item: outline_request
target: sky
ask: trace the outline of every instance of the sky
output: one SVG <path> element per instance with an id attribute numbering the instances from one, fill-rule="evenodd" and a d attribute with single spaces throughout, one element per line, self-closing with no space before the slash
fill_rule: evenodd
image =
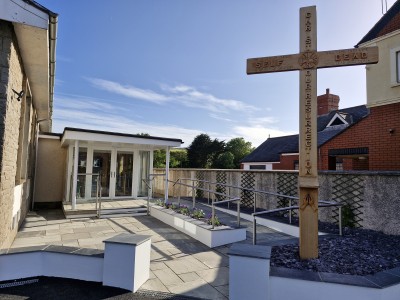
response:
<path id="1" fill-rule="evenodd" d="M 40 4 L 59 14 L 56 55 L 56 74 L 53 119 L 53 132 L 62 132 L 65 127 L 72 127 L 128 133 L 146 133 L 157 136 L 182 139 L 186 148 L 196 135 L 206 133 L 212 138 L 227 141 L 232 138 L 241 137 L 257 146 L 269 137 L 298 133 L 299 91 L 299 75 L 297 71 L 271 74 L 246 75 L 246 58 L 299 53 L 299 8 L 313 5 L 317 7 L 317 31 L 319 51 L 353 48 L 382 16 L 381 0 L 148 0 L 67 0 L 37 0 Z M 318 95 L 324 94 L 328 87 L 333 94 L 340 95 L 340 108 L 366 104 L 365 66 L 340 67 L 318 70 Z M 387 0 L 388 9 L 396 0 Z"/>

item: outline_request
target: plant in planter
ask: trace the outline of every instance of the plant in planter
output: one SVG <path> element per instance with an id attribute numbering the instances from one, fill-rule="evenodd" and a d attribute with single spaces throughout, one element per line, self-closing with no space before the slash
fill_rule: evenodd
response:
<path id="1" fill-rule="evenodd" d="M 194 208 L 192 212 L 191 217 L 197 219 L 203 219 L 205 216 L 205 214 L 203 210 Z"/>
<path id="2" fill-rule="evenodd" d="M 223 225 L 218 218 L 218 217 L 216 214 L 214 217 L 214 225 L 217 226 L 221 226 Z M 208 214 L 207 217 L 207 224 L 212 225 L 212 223 L 213 219 L 211 214 Z"/>

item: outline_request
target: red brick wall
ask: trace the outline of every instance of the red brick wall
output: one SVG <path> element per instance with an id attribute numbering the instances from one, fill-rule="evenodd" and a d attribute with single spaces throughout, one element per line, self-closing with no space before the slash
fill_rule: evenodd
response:
<path id="1" fill-rule="evenodd" d="M 328 170 L 328 149 L 335 149 L 369 147 L 369 159 L 365 161 L 353 161 L 354 169 L 364 168 L 368 162 L 369 170 L 400 170 L 400 103 L 397 103 L 370 108 L 370 115 L 336 137 L 324 145 L 320 148 L 319 169 Z M 391 128 L 394 132 L 390 133 Z"/>
<path id="2" fill-rule="evenodd" d="M 294 162 L 299 160 L 299 156 L 297 155 L 286 155 L 282 156 L 281 154 L 280 159 L 280 163 L 273 164 L 273 170 L 294 170 L 294 165 L 296 163 Z"/>

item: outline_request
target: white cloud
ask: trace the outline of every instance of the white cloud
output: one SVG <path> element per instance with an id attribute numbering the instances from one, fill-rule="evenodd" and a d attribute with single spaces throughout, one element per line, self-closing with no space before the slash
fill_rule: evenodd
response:
<path id="1" fill-rule="evenodd" d="M 193 87 L 184 85 L 168 86 L 170 85 L 161 84 L 161 88 L 164 93 L 159 93 L 152 90 L 147 90 L 129 85 L 123 85 L 117 82 L 115 82 L 98 78 L 85 78 L 94 85 L 94 87 L 116 94 L 135 99 L 147 101 L 158 104 L 163 104 L 167 102 L 173 102 L 188 107 L 204 109 L 216 113 L 227 113 L 230 111 L 239 111 L 243 112 L 248 111 L 254 111 L 259 110 L 255 107 L 238 100 L 220 98 L 209 93 L 202 92 Z"/>
<path id="2" fill-rule="evenodd" d="M 229 111 L 250 111 L 259 110 L 255 107 L 247 104 L 241 101 L 230 99 L 225 99 L 219 98 L 209 93 L 200 92 L 196 88 L 184 85 L 180 85 L 173 87 L 166 85 L 162 85 L 161 87 L 165 92 L 172 93 L 171 97 L 178 101 L 185 106 L 205 109 L 213 112 L 226 113 Z"/>
<path id="3" fill-rule="evenodd" d="M 247 121 L 254 126 L 270 125 L 271 124 L 277 123 L 279 121 L 274 117 L 254 117 L 256 118 L 251 118 Z"/>
<path id="4" fill-rule="evenodd" d="M 238 136 L 243 137 L 246 141 L 250 141 L 254 147 L 257 147 L 269 137 L 276 137 L 294 134 L 297 134 L 294 132 L 287 132 L 274 128 L 269 128 L 259 125 L 254 126 L 236 126 L 232 128 L 233 132 Z"/>
<path id="5" fill-rule="evenodd" d="M 95 78 L 87 78 L 87 80 L 91 82 L 94 86 L 100 89 L 104 90 L 131 98 L 143 100 L 159 104 L 167 102 L 170 99 L 166 96 L 155 92 L 154 91 L 141 89 L 133 86 L 127 85 L 124 86 L 119 83 L 107 80 Z"/>
<path id="6" fill-rule="evenodd" d="M 215 119 L 228 122 L 235 122 L 234 120 L 224 117 L 222 117 L 217 114 L 213 113 L 209 113 L 208 116 Z"/>

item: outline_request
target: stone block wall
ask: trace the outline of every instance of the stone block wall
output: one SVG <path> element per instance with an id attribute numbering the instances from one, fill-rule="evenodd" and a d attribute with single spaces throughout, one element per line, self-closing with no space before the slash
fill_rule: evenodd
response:
<path id="1" fill-rule="evenodd" d="M 16 98 L 12 90 L 21 91 L 23 88 L 24 76 L 22 64 L 18 48 L 18 44 L 14 32 L 12 24 L 4 21 L 0 21 L 0 122 L 0 197 L 0 249 L 7 247 L 11 244 L 15 236 L 18 226 L 13 226 L 13 217 L 14 189 L 16 184 L 17 162 L 19 142 L 19 131 L 20 125 L 21 103 Z M 26 186 L 21 189 L 26 191 Z"/>
<path id="2" fill-rule="evenodd" d="M 376 172 L 366 171 L 354 172 L 323 171 L 319 173 L 319 200 L 335 201 L 343 204 L 342 220 L 346 223 L 355 227 L 359 227 L 381 231 L 388 234 L 400 235 L 400 172 Z M 232 170 L 188 169 L 170 169 L 170 179 L 175 181 L 180 178 L 194 178 L 206 180 L 213 182 L 225 183 L 228 185 L 245 187 L 268 192 L 272 194 L 262 194 L 225 187 L 223 192 L 233 197 L 241 197 L 241 205 L 252 207 L 255 193 L 257 207 L 266 210 L 288 206 L 288 199 L 275 194 L 298 196 L 298 173 L 293 171 L 254 171 Z M 338 224 L 339 214 L 337 207 L 332 208 L 319 208 L 319 220 Z M 164 195 L 164 177 L 156 177 L 152 187 L 156 195 Z M 192 197 L 191 188 L 181 188 L 181 196 Z M 178 195 L 177 186 L 174 194 L 171 182 L 169 188 L 169 196 Z M 164 169 L 155 169 L 154 173 L 164 174 Z M 211 189 L 216 190 L 219 184 L 212 184 Z M 192 184 L 188 180 L 186 184 Z"/>

